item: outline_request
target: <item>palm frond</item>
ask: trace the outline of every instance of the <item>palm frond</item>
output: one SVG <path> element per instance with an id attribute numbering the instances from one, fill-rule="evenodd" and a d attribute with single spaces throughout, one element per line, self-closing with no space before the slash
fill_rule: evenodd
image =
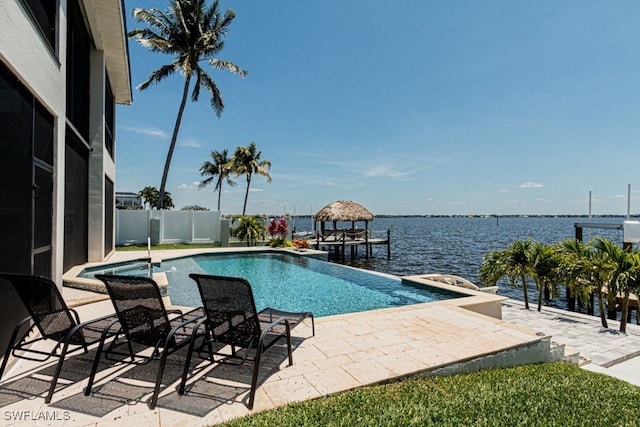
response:
<path id="1" fill-rule="evenodd" d="M 175 72 L 176 68 L 173 64 L 168 65 L 164 65 L 159 68 L 151 73 L 148 79 L 137 87 L 139 90 L 143 90 L 147 88 L 154 83 L 158 83 Z"/>
<path id="2" fill-rule="evenodd" d="M 247 76 L 248 72 L 235 64 L 231 62 L 219 59 L 213 58 L 206 59 L 212 68 L 219 70 L 226 70 L 243 78 Z"/>
<path id="3" fill-rule="evenodd" d="M 215 82 L 205 71 L 198 67 L 197 78 L 197 82 L 196 86 L 200 85 L 200 86 L 205 88 L 209 92 L 210 96 L 210 104 L 216 113 L 219 118 L 224 109 L 224 102 L 220 91 Z M 193 94 L 192 97 L 193 100 Z"/>

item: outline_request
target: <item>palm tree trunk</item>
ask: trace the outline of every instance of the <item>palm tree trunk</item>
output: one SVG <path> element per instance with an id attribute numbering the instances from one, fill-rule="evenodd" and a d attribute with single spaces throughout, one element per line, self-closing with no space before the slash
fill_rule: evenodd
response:
<path id="1" fill-rule="evenodd" d="M 539 313 L 541 310 L 541 308 L 543 296 L 543 291 L 545 287 L 542 283 L 537 283 L 537 284 L 539 291 L 538 301 L 537 310 Z"/>
<path id="2" fill-rule="evenodd" d="M 221 187 L 218 192 L 220 193 L 218 195 L 217 210 L 220 211 L 221 201 Z"/>
<path id="3" fill-rule="evenodd" d="M 166 158 L 159 193 L 159 198 L 157 202 L 158 209 L 162 209 L 164 206 L 164 201 L 165 189 L 171 162 L 177 139 L 178 133 L 180 126 L 187 99 L 191 76 L 187 75 L 185 79 L 185 83 L 181 102 L 176 120 L 168 153 Z"/>
<path id="4" fill-rule="evenodd" d="M 243 217 L 245 215 L 248 197 L 250 184 L 251 182 L 251 173 L 247 174 L 247 186 L 244 201 L 243 209 L 242 213 Z"/>
<path id="5" fill-rule="evenodd" d="M 623 301 L 622 306 L 622 310 L 620 323 L 619 330 L 621 332 L 626 333 L 627 317 L 628 313 L 629 293 L 625 292 Z"/>
<path id="6" fill-rule="evenodd" d="M 525 309 L 529 310 L 528 293 L 526 283 L 525 275 L 523 275 L 521 276 L 523 288 L 523 295 L 525 307 Z"/>
<path id="7" fill-rule="evenodd" d="M 604 328 L 608 328 L 607 316 L 606 315 L 604 303 L 602 295 L 602 289 L 598 289 L 598 299 L 600 315 L 602 325 Z"/>
<path id="8" fill-rule="evenodd" d="M 616 299 L 616 295 L 613 292 L 609 291 L 607 297 L 607 307 L 608 319 L 615 320 L 617 320 Z"/>

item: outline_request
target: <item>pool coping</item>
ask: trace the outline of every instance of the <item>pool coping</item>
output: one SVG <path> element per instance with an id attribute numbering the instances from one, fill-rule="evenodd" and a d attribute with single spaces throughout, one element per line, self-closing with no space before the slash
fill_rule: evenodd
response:
<path id="1" fill-rule="evenodd" d="M 280 248 L 260 247 L 241 247 L 207 248 L 161 250 L 151 252 L 145 251 L 134 251 L 114 252 L 109 259 L 99 262 L 91 262 L 75 266 L 63 274 L 63 286 L 103 294 L 107 294 L 103 283 L 96 279 L 86 278 L 78 276 L 86 269 L 129 262 L 133 261 L 148 262 L 152 264 L 159 264 L 167 260 L 178 259 L 201 254 L 214 254 L 253 252 L 263 252 L 286 253 L 326 260 L 329 255 L 325 252 L 308 249 Z M 157 282 L 161 289 L 167 287 L 168 283 L 166 276 L 163 272 L 153 273 L 153 279 Z"/>

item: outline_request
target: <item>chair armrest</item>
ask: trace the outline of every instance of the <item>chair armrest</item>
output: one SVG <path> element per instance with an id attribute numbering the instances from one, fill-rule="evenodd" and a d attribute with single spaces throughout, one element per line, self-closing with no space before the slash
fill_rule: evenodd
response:
<path id="1" fill-rule="evenodd" d="M 181 328 L 186 328 L 187 325 L 201 321 L 205 320 L 205 315 L 199 315 L 197 316 L 182 322 L 172 328 L 168 334 L 165 340 L 165 347 L 169 344 L 173 338 L 177 330 Z M 200 326 L 204 322 L 200 322 L 194 329 L 191 339 L 194 339 L 196 336 L 196 332 Z M 190 313 L 197 310 L 193 310 L 185 314 Z"/>
<path id="2" fill-rule="evenodd" d="M 266 336 L 272 329 L 280 324 L 284 323 L 286 331 L 287 336 L 290 336 L 291 330 L 289 319 L 284 317 L 280 317 L 274 321 L 269 324 L 263 329 L 259 338 L 259 346 L 261 346 Z"/>

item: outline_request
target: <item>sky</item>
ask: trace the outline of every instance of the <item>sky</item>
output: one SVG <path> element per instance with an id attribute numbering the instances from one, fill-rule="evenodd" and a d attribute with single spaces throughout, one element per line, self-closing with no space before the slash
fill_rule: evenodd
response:
<path id="1" fill-rule="evenodd" d="M 508 215 L 617 214 L 640 213 L 640 1 L 539 1 L 325 0 L 221 0 L 221 8 L 237 11 L 219 58 L 233 62 L 250 73 L 245 79 L 225 71 L 208 69 L 224 97 L 225 109 L 218 119 L 204 90 L 198 103 L 187 102 L 167 184 L 177 210 L 191 204 L 216 209 L 218 195 L 211 186 L 199 190 L 200 168 L 214 150 L 234 149 L 254 142 L 271 165 L 271 184 L 260 175 L 252 178 L 246 214 L 311 214 L 337 199 L 359 202 L 375 215 Z M 133 94 L 133 105 L 117 107 L 116 146 L 116 191 L 136 192 L 149 185 L 158 189 L 185 79 L 179 73 L 145 90 L 135 89 L 153 71 L 173 58 L 150 52 L 130 39 L 129 48 Z M 245 177 L 237 177 L 237 187 L 223 186 L 221 208 L 222 214 L 241 214 L 246 186 Z M 142 26 L 131 18 L 133 7 L 167 9 L 168 0 L 125 0 L 128 30 Z"/>

